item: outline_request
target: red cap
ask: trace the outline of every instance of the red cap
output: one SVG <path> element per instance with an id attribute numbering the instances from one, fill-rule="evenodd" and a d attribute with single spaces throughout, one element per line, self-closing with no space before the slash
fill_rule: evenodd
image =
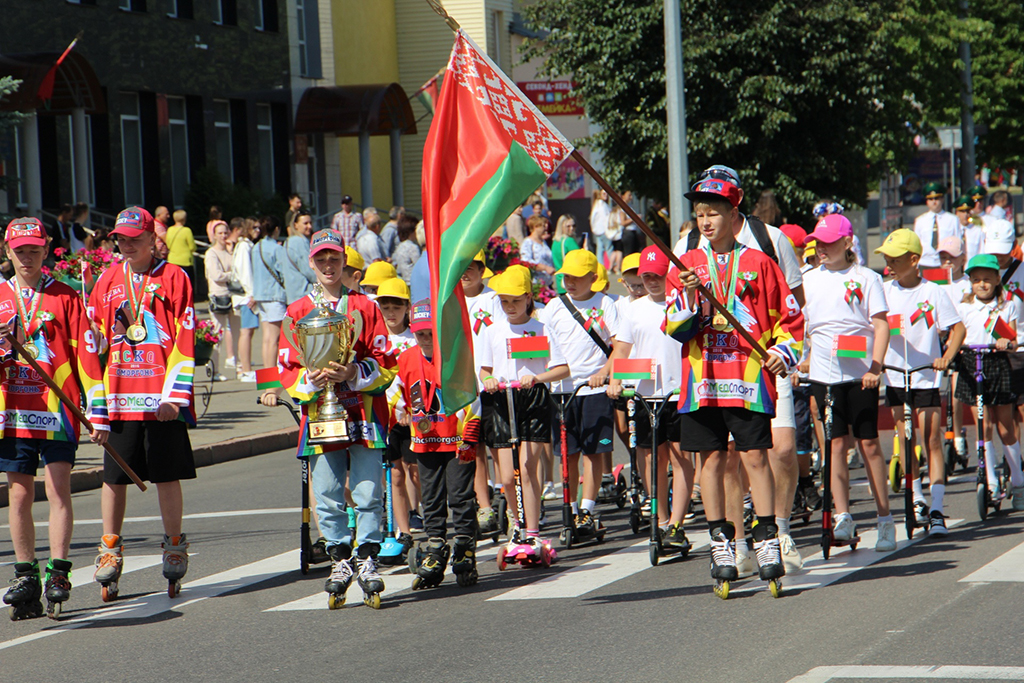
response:
<path id="1" fill-rule="evenodd" d="M 737 207 L 741 199 L 741 190 L 735 185 L 729 182 L 715 178 L 709 177 L 700 181 L 692 187 L 691 192 L 686 193 L 685 197 L 693 202 L 697 202 L 708 197 L 708 195 L 727 200 L 733 207 Z"/>
<path id="2" fill-rule="evenodd" d="M 310 246 L 310 257 L 323 250 L 332 250 L 345 253 L 344 243 L 342 238 L 340 232 L 330 229 L 324 229 L 314 234 L 311 239 Z"/>
<path id="3" fill-rule="evenodd" d="M 5 234 L 5 242 L 13 249 L 27 245 L 45 246 L 47 234 L 43 225 L 36 217 L 25 217 L 12 220 L 8 225 Z"/>
<path id="4" fill-rule="evenodd" d="M 118 214 L 115 223 L 115 227 L 110 234 L 115 235 L 124 235 L 128 237 L 138 237 L 147 232 L 153 233 L 155 228 L 153 216 L 145 209 L 137 206 L 133 206 L 125 209 Z"/>
<path id="5" fill-rule="evenodd" d="M 790 240 L 794 247 L 805 247 L 806 233 L 803 228 L 795 224 L 784 224 L 779 226 L 779 230 Z"/>
<path id="6" fill-rule="evenodd" d="M 666 276 L 669 269 L 670 263 L 668 256 L 656 246 L 648 246 L 641 252 L 640 259 L 640 264 L 638 268 L 638 275 L 642 275 L 646 273 L 652 273 L 658 276 L 662 277 Z"/>
<path id="7" fill-rule="evenodd" d="M 423 330 L 432 329 L 432 318 L 430 300 L 421 300 L 412 305 L 410 313 L 410 330 L 414 333 Z"/>

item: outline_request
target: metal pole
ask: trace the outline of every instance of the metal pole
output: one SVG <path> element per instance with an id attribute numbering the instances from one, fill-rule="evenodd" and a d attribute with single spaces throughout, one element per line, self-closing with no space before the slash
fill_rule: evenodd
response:
<path id="1" fill-rule="evenodd" d="M 92 204 L 91 177 L 90 169 L 92 163 L 88 153 L 88 130 L 84 107 L 75 107 L 72 112 L 73 141 L 74 145 L 73 156 L 73 164 L 76 196 L 72 200 L 84 202 L 88 204 Z"/>
<path id="2" fill-rule="evenodd" d="M 24 120 L 23 127 L 25 148 L 24 152 L 25 164 L 24 176 L 21 180 L 24 189 L 27 202 L 27 215 L 41 217 L 42 203 L 40 150 L 38 132 L 38 114 L 33 110 Z"/>
<path id="3" fill-rule="evenodd" d="M 682 223 L 690 219 L 690 206 L 684 196 L 688 182 L 687 142 L 685 122 L 685 101 L 683 65 L 681 39 L 681 17 L 680 0 L 664 0 L 666 104 L 668 141 L 669 183 L 669 204 L 671 245 L 679 240 L 679 230 Z"/>
<path id="4" fill-rule="evenodd" d="M 971 46 L 969 42 L 963 40 L 959 45 L 959 56 L 964 65 L 961 74 L 961 123 L 962 139 L 961 162 L 961 178 L 962 188 L 964 192 L 975 184 L 975 151 L 974 142 L 975 136 L 973 114 L 973 95 L 971 57 Z M 960 18 L 967 19 L 969 8 L 969 0 L 959 0 Z"/>
<path id="5" fill-rule="evenodd" d="M 401 132 L 396 129 L 390 130 L 390 147 L 391 163 L 392 185 L 393 205 L 404 206 L 404 184 L 402 163 Z"/>

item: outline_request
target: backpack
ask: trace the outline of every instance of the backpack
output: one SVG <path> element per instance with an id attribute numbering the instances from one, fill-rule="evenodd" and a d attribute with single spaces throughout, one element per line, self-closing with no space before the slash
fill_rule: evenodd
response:
<path id="1" fill-rule="evenodd" d="M 779 260 L 773 243 L 768 233 L 767 228 L 764 222 L 757 218 L 752 216 L 747 216 L 746 219 L 761 251 L 778 264 Z M 697 248 L 701 235 L 699 230 L 694 229 L 689 232 L 687 236 L 687 251 L 692 250 Z"/>

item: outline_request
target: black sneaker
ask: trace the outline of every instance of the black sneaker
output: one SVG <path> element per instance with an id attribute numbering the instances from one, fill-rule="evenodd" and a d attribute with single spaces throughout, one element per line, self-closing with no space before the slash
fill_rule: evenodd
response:
<path id="1" fill-rule="evenodd" d="M 811 477 L 806 484 L 801 485 L 801 490 L 806 508 L 815 511 L 820 510 L 822 505 L 822 498 L 814 481 Z"/>
<path id="2" fill-rule="evenodd" d="M 933 509 L 929 514 L 929 521 L 930 525 L 929 530 L 929 536 L 944 536 L 949 534 L 945 520 L 946 519 L 943 513 Z"/>
<path id="3" fill-rule="evenodd" d="M 411 530 L 423 530 L 423 519 L 421 515 L 414 511 L 410 511 L 409 516 L 409 526 Z"/>
<path id="4" fill-rule="evenodd" d="M 593 535 L 596 531 L 596 525 L 592 515 L 587 509 L 581 509 L 575 519 L 575 525 L 578 533 L 582 535 Z"/>
<path id="5" fill-rule="evenodd" d="M 922 501 L 914 501 L 914 511 L 916 524 L 920 527 L 924 527 L 928 525 L 930 521 L 929 514 L 929 507 Z"/>
<path id="6" fill-rule="evenodd" d="M 319 564 L 327 562 L 331 559 L 326 550 L 326 541 L 322 536 L 310 547 L 310 553 L 309 564 Z"/>
<path id="7" fill-rule="evenodd" d="M 664 545 L 681 551 L 690 548 L 690 543 L 685 534 L 681 524 L 676 523 L 669 526 L 664 532 L 662 538 Z"/>

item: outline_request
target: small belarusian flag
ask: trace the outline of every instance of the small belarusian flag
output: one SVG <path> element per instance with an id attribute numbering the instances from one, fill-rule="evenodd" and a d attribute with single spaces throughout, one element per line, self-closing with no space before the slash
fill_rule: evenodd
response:
<path id="1" fill-rule="evenodd" d="M 900 336 L 902 332 L 903 315 L 899 314 L 895 314 L 893 315 L 888 315 L 887 318 L 890 332 L 890 336 Z"/>
<path id="2" fill-rule="evenodd" d="M 862 359 L 867 358 L 867 338 L 862 336 L 839 335 L 835 337 L 834 350 L 837 358 L 858 358 Z"/>
<path id="3" fill-rule="evenodd" d="M 266 389 L 279 388 L 283 386 L 280 380 L 280 376 L 276 367 L 270 367 L 256 370 L 257 389 L 261 391 Z"/>
<path id="4" fill-rule="evenodd" d="M 548 338 L 545 336 L 526 336 L 507 339 L 508 359 L 514 359 L 550 358 L 550 352 Z"/>
<path id="5" fill-rule="evenodd" d="M 998 314 L 993 314 L 985 324 L 985 328 L 992 336 L 995 340 L 1004 339 L 1014 339 L 1015 335 L 1009 324 Z"/>
<path id="6" fill-rule="evenodd" d="M 949 284 L 951 281 L 950 270 L 943 268 L 924 268 L 921 273 L 924 279 L 941 285 Z"/>
<path id="7" fill-rule="evenodd" d="M 612 378 L 619 380 L 652 380 L 656 379 L 656 362 L 652 359 L 614 359 L 613 364 Z"/>

